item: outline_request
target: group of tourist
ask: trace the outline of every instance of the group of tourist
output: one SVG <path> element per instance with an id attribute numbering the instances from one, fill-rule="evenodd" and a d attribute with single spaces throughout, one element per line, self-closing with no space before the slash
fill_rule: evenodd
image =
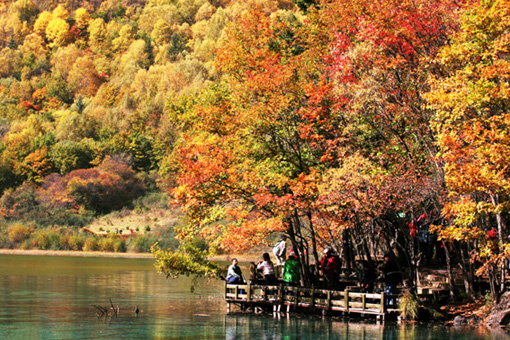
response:
<path id="1" fill-rule="evenodd" d="M 281 240 L 276 244 L 273 250 L 278 265 L 282 267 L 282 274 L 283 282 L 288 286 L 298 286 L 301 280 L 300 267 L 299 263 L 294 251 L 290 250 L 287 258 L 286 255 L 286 237 L 282 236 Z M 330 289 L 337 290 L 339 287 L 342 262 L 339 255 L 331 248 L 324 249 L 324 256 L 319 263 L 319 268 L 322 273 L 325 285 Z M 401 274 L 398 266 L 389 253 L 385 254 L 383 263 L 378 268 L 384 281 L 384 291 L 388 294 L 396 294 L 396 289 L 401 280 Z M 375 269 L 371 267 L 368 261 L 362 261 L 358 276 L 359 284 L 363 292 L 373 292 L 377 277 Z M 261 271 L 264 277 L 265 284 L 270 285 L 277 284 L 277 280 L 273 262 L 271 261 L 269 253 L 263 253 L 263 258 L 256 266 L 257 270 Z M 227 283 L 238 284 L 246 283 L 246 281 L 238 265 L 238 261 L 234 258 L 231 265 L 229 266 L 226 279 Z"/>

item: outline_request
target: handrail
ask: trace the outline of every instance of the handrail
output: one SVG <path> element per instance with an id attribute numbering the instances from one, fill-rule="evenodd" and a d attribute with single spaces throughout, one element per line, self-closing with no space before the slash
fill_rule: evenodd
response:
<path id="1" fill-rule="evenodd" d="M 383 315 L 388 311 L 388 307 L 387 303 L 390 298 L 397 299 L 398 295 L 391 295 L 383 293 L 372 293 L 352 292 L 348 290 L 341 291 L 322 289 L 297 287 L 278 285 L 261 285 L 248 283 L 246 284 L 225 284 L 225 299 L 230 302 L 276 303 L 291 306 L 296 306 L 313 308 L 318 308 L 328 310 L 338 310 L 346 312 L 353 312 L 378 314 Z"/>

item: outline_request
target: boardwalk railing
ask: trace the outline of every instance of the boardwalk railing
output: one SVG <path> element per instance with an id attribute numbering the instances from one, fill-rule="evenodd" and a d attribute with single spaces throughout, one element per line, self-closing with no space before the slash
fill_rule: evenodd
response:
<path id="1" fill-rule="evenodd" d="M 257 305 L 271 304 L 274 306 L 273 311 L 279 306 L 287 306 L 287 312 L 292 307 L 306 308 L 312 311 L 319 309 L 326 311 L 336 311 L 350 313 L 371 314 L 384 317 L 387 313 L 396 311 L 397 295 L 390 295 L 383 293 L 365 293 L 349 291 L 350 290 L 340 291 L 312 288 L 288 287 L 281 285 L 272 286 L 252 284 L 225 284 L 225 297 L 230 311 L 230 303 L 235 303 Z M 393 304 L 388 303 L 392 300 Z"/>

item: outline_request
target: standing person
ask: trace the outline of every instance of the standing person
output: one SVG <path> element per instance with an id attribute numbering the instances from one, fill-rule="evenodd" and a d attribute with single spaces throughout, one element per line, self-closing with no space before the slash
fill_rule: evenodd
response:
<path id="1" fill-rule="evenodd" d="M 374 284 L 376 276 L 374 270 L 370 265 L 368 261 L 363 261 L 362 264 L 362 268 L 360 269 L 359 276 L 359 282 L 362 289 L 362 292 L 366 293 L 370 293 L 372 292 L 374 288 Z"/>
<path id="2" fill-rule="evenodd" d="M 276 279 L 275 275 L 274 268 L 272 261 L 270 260 L 270 256 L 268 253 L 264 253 L 263 256 L 263 261 L 258 262 L 257 268 L 258 270 L 262 270 L 265 280 L 266 285 L 272 285 L 276 283 Z"/>
<path id="3" fill-rule="evenodd" d="M 324 257 L 320 261 L 320 267 L 325 280 L 326 284 L 329 289 L 337 289 L 339 281 L 340 263 L 338 256 L 335 256 L 334 252 L 331 249 L 327 248 L 324 251 Z"/>
<path id="4" fill-rule="evenodd" d="M 285 263 L 283 267 L 283 281 L 289 286 L 295 286 L 299 285 L 300 277 L 300 272 L 299 263 L 292 249 L 289 253 L 289 256 Z"/>
<path id="5" fill-rule="evenodd" d="M 245 281 L 244 277 L 240 268 L 237 264 L 238 264 L 238 260 L 235 258 L 232 259 L 232 264 L 229 266 L 226 279 L 227 283 L 234 284 L 240 284 L 245 283 Z"/>
<path id="6" fill-rule="evenodd" d="M 273 253 L 275 256 L 277 260 L 277 265 L 281 266 L 285 263 L 286 255 L 286 236 L 282 235 L 280 240 L 276 244 L 273 248 Z"/>
<path id="7" fill-rule="evenodd" d="M 398 265 L 395 261 L 391 259 L 391 255 L 387 252 L 384 256 L 384 262 L 382 265 L 381 270 L 383 275 L 385 287 L 385 293 L 393 295 L 397 293 L 397 286 L 400 282 L 401 277 Z M 395 298 L 389 298 L 389 305 L 394 305 L 396 301 Z"/>

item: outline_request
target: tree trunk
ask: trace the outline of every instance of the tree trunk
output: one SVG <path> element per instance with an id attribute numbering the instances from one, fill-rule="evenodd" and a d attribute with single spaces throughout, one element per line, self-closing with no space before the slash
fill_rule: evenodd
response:
<path id="1" fill-rule="evenodd" d="M 446 261 L 447 267 L 447 275 L 449 284 L 450 294 L 450 299 L 452 303 L 455 302 L 455 291 L 453 273 L 451 261 L 451 255 L 449 249 L 447 245 L 443 240 L 442 242 L 443 246 L 445 250 Z"/>

